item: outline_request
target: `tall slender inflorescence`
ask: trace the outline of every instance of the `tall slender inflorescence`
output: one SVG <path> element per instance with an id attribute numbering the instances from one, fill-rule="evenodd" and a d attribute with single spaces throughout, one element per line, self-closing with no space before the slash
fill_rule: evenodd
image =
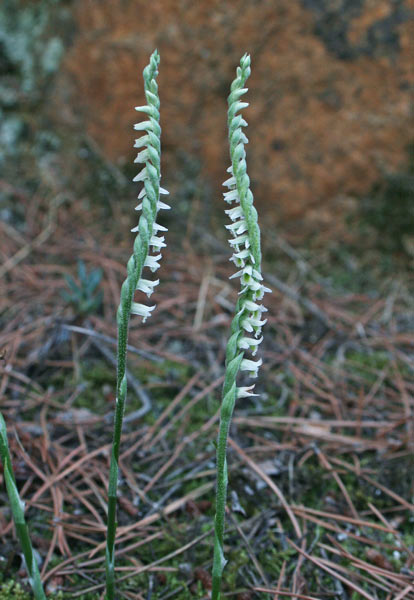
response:
<path id="1" fill-rule="evenodd" d="M 231 92 L 228 99 L 228 124 L 231 164 L 228 170 L 230 177 L 224 184 L 229 190 L 223 195 L 226 202 L 235 206 L 225 211 L 233 222 L 226 226 L 232 236 L 229 242 L 234 251 L 232 259 L 238 270 L 231 278 L 240 277 L 241 289 L 236 307 L 236 314 L 231 325 L 231 333 L 226 350 L 226 370 L 223 390 L 217 452 L 217 480 L 212 600 L 219 600 L 222 574 L 226 562 L 223 551 L 223 546 L 227 489 L 227 473 L 226 450 L 229 429 L 236 399 L 253 395 L 253 385 L 248 387 L 237 387 L 236 380 L 239 370 L 248 371 L 252 377 L 257 377 L 258 369 L 263 361 L 245 358 L 245 352 L 250 351 L 254 356 L 262 339 L 260 330 L 266 321 L 262 319 L 262 313 L 267 311 L 260 303 L 265 292 L 271 291 L 262 285 L 261 266 L 260 231 L 257 220 L 257 212 L 253 205 L 253 196 L 249 186 L 250 182 L 247 172 L 244 146 L 248 141 L 242 130 L 248 124 L 238 112 L 249 105 L 239 99 L 248 91 L 244 86 L 250 74 L 250 56 L 246 54 L 241 59 L 236 78 L 231 85 Z"/>
<path id="2" fill-rule="evenodd" d="M 122 286 L 120 303 L 117 314 L 118 335 L 116 404 L 113 440 L 109 477 L 106 561 L 106 600 L 113 600 L 115 591 L 114 554 L 116 527 L 116 517 L 119 451 L 125 402 L 127 393 L 126 356 L 129 320 L 131 314 L 140 315 L 144 322 L 150 315 L 155 306 L 148 306 L 133 301 L 136 289 L 143 292 L 150 297 L 159 281 L 142 278 L 143 267 L 148 267 L 154 273 L 159 267 L 160 251 L 165 245 L 163 236 L 157 234 L 167 229 L 156 223 L 158 209 L 171 208 L 160 200 L 160 194 L 168 194 L 160 185 L 160 160 L 161 156 L 158 88 L 156 78 L 158 74 L 159 55 L 156 50 L 151 56 L 149 65 L 144 68 L 143 75 L 147 105 L 135 108 L 147 115 L 147 119 L 135 125 L 135 129 L 144 134 L 135 141 L 134 147 L 141 149 L 134 161 L 145 165 L 133 181 L 143 182 L 143 187 L 138 196 L 140 202 L 135 210 L 142 210 L 138 226 L 131 230 L 138 233 L 134 243 L 134 251 L 127 264 L 127 277 Z M 156 255 L 150 255 L 151 249 Z"/>
<path id="3" fill-rule="evenodd" d="M 15 479 L 8 445 L 6 425 L 2 415 L 0 412 L 0 456 L 2 463 L 5 482 L 17 534 L 19 538 L 23 552 L 30 583 L 36 600 L 46 600 L 46 598 L 41 581 L 37 563 L 30 539 L 28 528 L 24 516 L 24 504 L 20 498 Z"/>

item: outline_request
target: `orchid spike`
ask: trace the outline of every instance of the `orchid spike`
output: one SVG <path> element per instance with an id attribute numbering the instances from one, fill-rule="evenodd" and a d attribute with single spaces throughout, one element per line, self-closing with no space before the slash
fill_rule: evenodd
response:
<path id="1" fill-rule="evenodd" d="M 217 480 L 214 553 L 213 563 L 212 600 L 220 600 L 220 592 L 223 569 L 226 563 L 223 550 L 227 488 L 227 468 L 226 453 L 227 439 L 236 399 L 255 395 L 253 391 L 254 386 L 244 387 L 237 387 L 236 379 L 240 370 L 247 371 L 251 377 L 257 377 L 262 360 L 254 361 L 243 356 L 249 350 L 254 356 L 262 340 L 260 336 L 261 330 L 266 321 L 261 319 L 261 314 L 267 310 L 260 302 L 264 294 L 270 290 L 263 286 L 261 271 L 260 231 L 257 219 L 257 212 L 253 205 L 253 197 L 247 172 L 245 146 L 248 140 L 242 130 L 248 124 L 238 112 L 249 105 L 239 100 L 247 91 L 245 83 L 250 74 L 250 56 L 246 54 L 242 58 L 228 98 L 228 124 L 231 165 L 227 170 L 230 176 L 223 185 L 229 189 L 224 194 L 224 200 L 233 207 L 225 211 L 232 221 L 227 227 L 232 237 L 229 242 L 233 252 L 231 259 L 239 269 L 231 278 L 240 278 L 241 289 L 226 351 L 226 370 L 221 409 L 219 434 L 217 448 Z"/>
<path id="2" fill-rule="evenodd" d="M 133 181 L 143 182 L 143 186 L 138 196 L 140 202 L 136 210 L 142 210 L 138 225 L 131 230 L 138 233 L 134 242 L 134 251 L 127 264 L 127 277 L 122 286 L 120 303 L 117 313 L 118 337 L 116 405 L 109 480 L 106 558 L 106 600 L 115 600 L 115 544 L 118 474 L 118 462 L 124 410 L 127 390 L 126 367 L 126 357 L 129 321 L 131 314 L 141 316 L 144 322 L 150 316 L 155 306 L 148 306 L 134 301 L 134 293 L 138 289 L 149 297 L 160 280 L 151 280 L 142 278 L 142 271 L 146 266 L 154 273 L 159 267 L 161 254 L 151 255 L 150 251 L 157 252 L 165 246 L 164 238 L 157 235 L 159 231 L 166 231 L 166 228 L 156 223 L 158 210 L 171 208 L 160 200 L 160 195 L 169 193 L 160 186 L 161 171 L 160 169 L 161 155 L 159 102 L 156 78 L 158 74 L 159 55 L 156 50 L 151 56 L 150 61 L 143 71 L 145 94 L 148 105 L 136 107 L 136 110 L 145 114 L 147 118 L 134 126 L 135 130 L 144 132 L 135 142 L 135 147 L 140 149 L 134 162 L 145 164 Z"/>

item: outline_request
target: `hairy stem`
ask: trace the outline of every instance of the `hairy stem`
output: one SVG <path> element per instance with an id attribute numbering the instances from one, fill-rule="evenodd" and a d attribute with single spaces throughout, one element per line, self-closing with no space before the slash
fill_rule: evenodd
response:
<path id="1" fill-rule="evenodd" d="M 244 353 L 242 352 L 233 356 L 236 346 L 232 341 L 232 335 L 227 346 L 227 353 L 231 355 L 229 361 L 226 361 L 226 372 L 223 388 L 219 430 L 217 446 L 216 468 L 217 474 L 215 529 L 214 550 L 212 580 L 212 600 L 219 600 L 222 575 L 223 570 L 226 563 L 223 550 L 225 522 L 225 511 L 227 496 L 227 487 L 228 481 L 226 453 L 227 455 L 227 440 L 236 399 L 236 377 L 239 370 L 241 361 Z M 236 330 L 235 335 L 237 335 L 238 323 L 237 316 L 232 323 L 232 329 Z"/>

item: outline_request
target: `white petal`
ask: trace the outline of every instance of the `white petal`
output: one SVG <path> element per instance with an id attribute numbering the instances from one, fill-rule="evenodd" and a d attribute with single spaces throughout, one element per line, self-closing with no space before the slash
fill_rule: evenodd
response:
<path id="1" fill-rule="evenodd" d="M 134 125 L 134 129 L 142 131 L 143 130 L 152 130 L 153 126 L 150 120 L 146 121 L 143 121 Z"/>
<path id="2" fill-rule="evenodd" d="M 248 237 L 247 234 L 243 234 L 237 237 L 228 241 L 231 246 L 240 245 L 248 241 Z"/>
<path id="3" fill-rule="evenodd" d="M 244 286 L 242 290 L 238 293 L 241 294 L 250 289 L 256 292 L 261 289 L 261 285 L 253 279 L 249 280 L 251 281 L 245 282 L 243 281 Z M 258 299 L 260 298 L 255 298 Z"/>
<path id="4" fill-rule="evenodd" d="M 148 150 L 146 149 L 137 154 L 137 156 L 134 161 L 134 163 L 144 163 L 148 160 L 149 156 Z"/>
<path id="5" fill-rule="evenodd" d="M 230 218 L 233 221 L 240 218 L 244 218 L 243 210 L 242 210 L 241 206 L 237 206 L 233 208 L 225 211 L 225 212 Z"/>
<path id="6" fill-rule="evenodd" d="M 259 361 L 254 361 L 247 359 L 242 359 L 240 367 L 241 370 L 249 371 L 252 378 L 253 377 L 257 377 L 259 367 L 262 365 L 262 359 L 257 360 Z"/>
<path id="7" fill-rule="evenodd" d="M 143 322 L 145 322 L 147 318 L 151 315 L 151 311 L 155 309 L 155 305 L 150 307 L 144 305 L 140 303 L 133 302 L 131 305 L 131 314 L 133 314 L 144 317 L 143 318 Z"/>
<path id="8" fill-rule="evenodd" d="M 235 177 L 232 176 L 232 177 L 226 180 L 222 185 L 230 188 L 236 185 L 236 181 Z"/>
<path id="9" fill-rule="evenodd" d="M 244 272 L 242 277 L 241 278 L 241 283 L 245 285 L 256 291 L 261 289 L 263 287 L 261 283 L 255 280 L 252 276 L 247 273 Z"/>
<path id="10" fill-rule="evenodd" d="M 149 141 L 149 137 L 148 135 L 144 135 L 139 138 L 135 139 L 134 147 L 137 148 L 143 147 L 146 146 Z"/>
<path id="11" fill-rule="evenodd" d="M 165 227 L 156 223 L 154 223 L 153 226 L 153 230 L 154 232 L 163 231 L 167 231 L 169 230 Z"/>
<path id="12" fill-rule="evenodd" d="M 253 332 L 254 328 L 260 329 L 267 321 L 266 319 L 262 320 L 252 317 L 246 317 L 248 318 L 242 320 L 241 323 L 242 327 L 249 333 Z"/>
<path id="13" fill-rule="evenodd" d="M 246 300 L 243 304 L 243 308 L 245 308 L 251 312 L 253 313 L 260 312 L 267 312 L 267 310 L 264 306 L 256 304 L 250 300 Z"/>
<path id="14" fill-rule="evenodd" d="M 241 322 L 243 329 L 249 333 L 251 333 L 253 332 L 253 328 L 249 321 L 247 319 Z"/>
<path id="15" fill-rule="evenodd" d="M 260 285 L 260 289 L 256 291 L 256 300 L 262 300 L 263 297 L 265 293 L 270 293 L 272 290 L 262 285 Z"/>
<path id="16" fill-rule="evenodd" d="M 230 275 L 229 279 L 235 279 L 235 277 L 242 277 L 247 273 L 248 276 L 252 271 L 252 266 L 250 265 L 245 265 L 242 269 L 233 275 Z"/>
<path id="17" fill-rule="evenodd" d="M 164 242 L 165 238 L 163 237 L 159 237 L 155 235 L 153 235 L 150 240 L 150 245 L 154 248 L 158 249 L 166 247 L 166 245 Z"/>
<path id="18" fill-rule="evenodd" d="M 243 267 L 245 264 L 245 263 L 244 259 L 235 257 L 234 256 L 229 260 L 233 261 L 235 265 L 239 267 Z"/>
<path id="19" fill-rule="evenodd" d="M 156 256 L 152 256 L 148 255 L 145 260 L 144 265 L 144 267 L 149 267 L 152 272 L 155 272 L 159 267 L 160 266 L 158 261 L 161 259 L 161 254 L 160 254 Z"/>
<path id="20" fill-rule="evenodd" d="M 235 189 L 224 193 L 223 196 L 225 201 L 229 203 L 233 202 L 234 200 L 239 201 L 239 198 L 237 189 Z"/>
<path id="21" fill-rule="evenodd" d="M 134 177 L 133 182 L 144 181 L 146 178 L 147 180 L 147 174 L 146 167 L 145 167 Z"/>
<path id="22" fill-rule="evenodd" d="M 263 338 L 257 339 L 250 338 L 246 337 L 242 337 L 238 342 L 238 347 L 241 349 L 253 349 L 260 344 Z"/>
<path id="23" fill-rule="evenodd" d="M 159 191 L 160 194 L 169 195 L 169 191 L 168 191 L 165 189 L 161 187 L 160 186 Z"/>
<path id="24" fill-rule="evenodd" d="M 238 271 L 234 274 L 229 277 L 230 280 L 238 277 L 241 277 L 243 273 L 243 270 L 239 270 L 241 271 Z"/>
<path id="25" fill-rule="evenodd" d="M 234 115 L 239 111 L 249 106 L 249 103 L 240 101 L 238 101 L 232 106 L 234 106 L 233 111 L 234 109 Z"/>
<path id="26" fill-rule="evenodd" d="M 234 259 L 233 258 L 244 259 L 249 257 L 251 258 L 249 250 L 245 249 L 241 251 L 234 254 L 233 256 L 230 260 Z"/>
<path id="27" fill-rule="evenodd" d="M 165 203 L 159 200 L 158 199 L 157 206 L 157 210 L 164 209 L 171 209 L 171 207 Z"/>
<path id="28" fill-rule="evenodd" d="M 141 279 L 139 281 L 136 289 L 143 292 L 149 297 L 153 293 L 154 289 L 159 283 L 159 279 L 154 281 L 151 280 Z"/>
<path id="29" fill-rule="evenodd" d="M 243 219 L 239 220 L 225 226 L 228 230 L 232 232 L 233 235 L 239 235 L 247 231 L 248 227 L 246 221 Z"/>
<path id="30" fill-rule="evenodd" d="M 238 387 L 236 392 L 237 396 L 237 398 L 243 398 L 253 396 L 258 396 L 258 394 L 253 393 L 252 390 L 253 390 L 255 386 L 251 385 L 252 386 L 244 387 Z"/>

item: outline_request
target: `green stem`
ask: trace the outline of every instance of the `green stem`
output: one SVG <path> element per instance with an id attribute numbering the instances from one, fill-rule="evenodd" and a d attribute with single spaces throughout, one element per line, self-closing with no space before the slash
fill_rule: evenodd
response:
<path id="1" fill-rule="evenodd" d="M 0 456 L 3 464 L 4 478 L 17 534 L 22 548 L 30 583 L 36 600 L 46 600 L 46 598 L 40 576 L 36 559 L 33 550 L 27 525 L 24 516 L 24 504 L 21 500 L 18 491 L 14 474 L 9 450 L 6 425 L 2 415 L 0 412 Z"/>
<path id="2" fill-rule="evenodd" d="M 236 378 L 244 352 L 237 354 L 227 365 L 225 380 L 223 388 L 223 395 L 221 407 L 219 432 L 217 446 L 217 456 L 216 460 L 217 478 L 216 500 L 215 533 L 212 579 L 212 600 L 219 600 L 222 575 L 223 570 L 226 563 L 223 550 L 225 521 L 225 511 L 227 496 L 228 473 L 226 456 L 228 435 L 236 399 Z M 229 340 L 228 348 L 231 345 Z"/>

